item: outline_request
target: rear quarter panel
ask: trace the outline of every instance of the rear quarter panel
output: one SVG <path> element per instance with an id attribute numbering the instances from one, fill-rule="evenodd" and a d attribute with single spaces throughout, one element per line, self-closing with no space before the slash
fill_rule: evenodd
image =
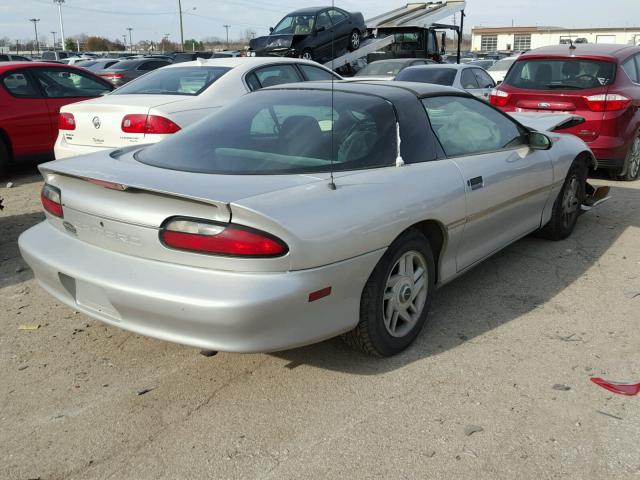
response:
<path id="1" fill-rule="evenodd" d="M 330 264 L 386 248 L 406 229 L 424 220 L 435 220 L 441 225 L 445 236 L 445 245 L 440 264 L 440 280 L 455 274 L 455 253 L 459 236 L 462 232 L 466 210 L 465 189 L 461 173 L 454 163 L 448 160 L 441 160 L 396 167 L 390 167 L 336 176 L 336 191 L 329 188 L 329 178 L 318 183 L 244 199 L 231 204 L 233 221 L 267 231 L 280 237 L 290 246 L 291 270 L 307 269 Z"/>

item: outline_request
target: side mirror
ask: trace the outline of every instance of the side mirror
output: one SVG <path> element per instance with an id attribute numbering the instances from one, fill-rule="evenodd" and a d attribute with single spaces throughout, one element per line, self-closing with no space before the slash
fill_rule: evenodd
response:
<path id="1" fill-rule="evenodd" d="M 274 27 L 270 27 L 269 29 L 270 33 L 273 33 L 274 29 Z"/>
<path id="2" fill-rule="evenodd" d="M 529 145 L 531 149 L 536 150 L 548 150 L 552 147 L 552 142 L 550 138 L 546 135 L 542 133 L 534 131 L 530 133 L 529 138 Z"/>
<path id="3" fill-rule="evenodd" d="M 326 31 L 326 27 L 322 26 L 316 28 L 316 33 L 318 33 Z"/>

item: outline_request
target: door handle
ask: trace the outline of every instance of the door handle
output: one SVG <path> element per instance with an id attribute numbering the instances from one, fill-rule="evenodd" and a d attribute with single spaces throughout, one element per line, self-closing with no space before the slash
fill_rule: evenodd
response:
<path id="1" fill-rule="evenodd" d="M 482 176 L 479 176 L 468 180 L 467 184 L 471 189 L 473 191 L 480 189 L 484 187 L 484 181 Z"/>

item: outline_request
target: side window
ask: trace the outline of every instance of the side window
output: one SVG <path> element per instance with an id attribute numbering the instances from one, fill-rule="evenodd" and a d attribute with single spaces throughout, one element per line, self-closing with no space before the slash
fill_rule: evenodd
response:
<path id="1" fill-rule="evenodd" d="M 17 55 L 12 55 L 11 59 L 15 61 L 29 61 L 29 59 L 25 57 Z"/>
<path id="2" fill-rule="evenodd" d="M 9 57 L 8 55 L 0 54 L 0 61 L 9 61 Z"/>
<path id="3" fill-rule="evenodd" d="M 328 31 L 331 27 L 332 29 L 332 24 L 331 19 L 327 11 L 325 11 L 318 14 L 318 15 L 316 23 L 316 28 L 318 29 L 322 27 L 324 27 Z"/>
<path id="4" fill-rule="evenodd" d="M 61 69 L 34 69 L 33 72 L 45 92 L 46 96 L 50 98 L 81 97 L 95 97 L 104 95 L 110 92 L 111 88 L 104 84 L 80 72 Z"/>
<path id="5" fill-rule="evenodd" d="M 476 78 L 474 74 L 471 69 L 464 69 L 461 74 L 461 82 L 462 88 L 467 89 L 475 89 L 479 88 Z"/>
<path id="6" fill-rule="evenodd" d="M 261 88 L 283 84 L 301 82 L 302 79 L 293 65 L 275 65 L 258 69 L 254 72 L 260 84 Z"/>
<path id="7" fill-rule="evenodd" d="M 344 13 L 340 11 L 335 9 L 332 9 L 328 11 L 332 21 L 334 25 L 336 25 L 341 22 L 348 20 L 348 16 Z"/>
<path id="8" fill-rule="evenodd" d="M 495 82 L 493 80 L 484 70 L 480 69 L 473 69 L 477 81 L 480 88 L 492 88 L 495 86 Z"/>
<path id="9" fill-rule="evenodd" d="M 630 58 L 622 64 L 622 68 L 623 68 L 631 80 L 635 83 L 640 83 L 638 68 L 636 59 L 640 57 L 636 56 Z"/>
<path id="10" fill-rule="evenodd" d="M 330 80 L 335 79 L 332 73 L 320 68 L 309 65 L 304 64 L 300 64 L 299 66 L 308 81 L 315 81 Z"/>
<path id="11" fill-rule="evenodd" d="M 18 72 L 14 72 L 5 76 L 2 81 L 4 86 L 12 96 L 27 98 L 37 98 L 40 96 L 31 81 L 24 73 Z"/>
<path id="12" fill-rule="evenodd" d="M 254 91 L 260 89 L 261 85 L 255 73 L 251 73 L 247 75 L 246 74 L 245 80 L 250 90 L 250 91 Z"/>
<path id="13" fill-rule="evenodd" d="M 423 100 L 426 109 L 432 126 L 447 156 L 455 156 L 470 155 L 516 147 L 526 143 L 525 136 L 516 123 L 479 100 L 469 98 L 448 96 L 428 98 Z"/>

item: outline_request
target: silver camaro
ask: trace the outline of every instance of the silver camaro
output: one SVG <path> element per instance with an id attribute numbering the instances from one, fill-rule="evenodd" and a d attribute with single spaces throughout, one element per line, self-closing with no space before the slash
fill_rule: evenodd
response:
<path id="1" fill-rule="evenodd" d="M 100 153 L 43 164 L 40 168 L 45 180 L 41 198 L 47 219 L 20 236 L 20 250 L 42 286 L 63 303 L 106 323 L 148 336 L 210 350 L 238 352 L 262 352 L 293 348 L 343 334 L 348 343 L 374 355 L 391 356 L 408 347 L 423 328 L 435 290 L 511 243 L 535 231 L 555 241 L 571 235 L 587 194 L 586 171 L 596 161 L 586 145 L 578 138 L 553 132 L 562 123 L 580 121 L 568 115 L 507 115 L 462 91 L 434 85 L 396 82 L 346 83 L 289 84 L 256 92 L 158 144 Z"/>

